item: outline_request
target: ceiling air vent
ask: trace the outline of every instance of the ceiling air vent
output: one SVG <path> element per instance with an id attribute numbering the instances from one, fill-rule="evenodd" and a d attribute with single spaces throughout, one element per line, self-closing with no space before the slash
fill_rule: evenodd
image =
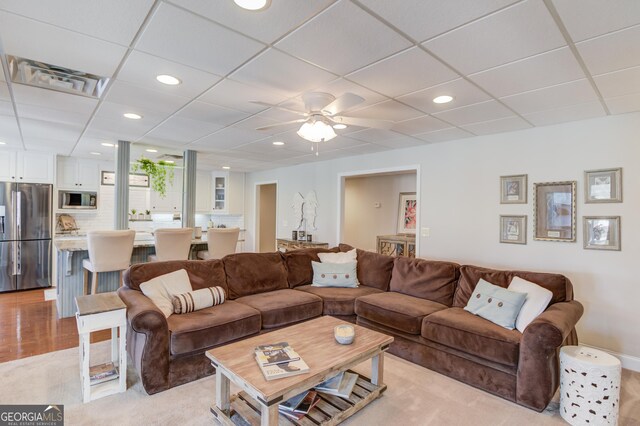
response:
<path id="1" fill-rule="evenodd" d="M 102 77 L 91 74 L 62 67 L 15 56 L 7 55 L 7 61 L 12 82 L 22 84 L 98 99 L 103 93 L 106 86 L 109 81 L 108 77 Z"/>

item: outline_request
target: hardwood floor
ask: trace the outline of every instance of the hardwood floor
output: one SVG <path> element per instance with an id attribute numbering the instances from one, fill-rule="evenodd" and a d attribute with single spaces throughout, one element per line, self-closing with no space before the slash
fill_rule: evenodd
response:
<path id="1" fill-rule="evenodd" d="M 68 348 L 77 347 L 79 342 L 75 318 L 57 319 L 55 301 L 44 301 L 44 290 L 34 290 L 0 294 L 0 362 L 4 362 Z M 96 342 L 110 339 L 110 330 L 92 333 L 91 341 Z"/>

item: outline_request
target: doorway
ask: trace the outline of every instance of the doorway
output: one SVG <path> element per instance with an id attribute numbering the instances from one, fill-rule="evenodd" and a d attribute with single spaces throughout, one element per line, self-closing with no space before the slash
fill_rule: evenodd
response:
<path id="1" fill-rule="evenodd" d="M 277 183 L 256 184 L 256 252 L 272 252 L 276 250 L 277 203 Z"/>

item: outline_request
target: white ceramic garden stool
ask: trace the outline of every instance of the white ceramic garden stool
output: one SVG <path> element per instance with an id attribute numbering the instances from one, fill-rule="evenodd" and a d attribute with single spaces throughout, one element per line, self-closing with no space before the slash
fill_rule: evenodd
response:
<path id="1" fill-rule="evenodd" d="M 560 352 L 560 413 L 563 419 L 572 425 L 614 425 L 618 424 L 620 386 L 621 378 L 621 363 L 616 357 L 599 350 L 578 346 L 564 346 Z"/>

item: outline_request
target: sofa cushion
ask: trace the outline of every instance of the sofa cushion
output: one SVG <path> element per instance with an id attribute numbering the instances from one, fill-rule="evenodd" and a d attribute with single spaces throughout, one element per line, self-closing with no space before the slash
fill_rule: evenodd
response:
<path id="1" fill-rule="evenodd" d="M 263 293 L 255 294 L 239 298 L 235 301 L 248 305 L 261 313 L 262 319 L 262 327 L 266 329 L 283 326 L 316 317 L 322 315 L 322 298 L 309 293 L 288 289 L 284 289 Z"/>
<path id="2" fill-rule="evenodd" d="M 356 298 L 355 311 L 358 317 L 362 317 L 370 321 L 405 332 L 410 334 L 419 335 L 422 327 L 422 321 L 424 317 L 433 313 L 447 308 L 446 306 L 439 303 L 395 292 L 386 292 L 384 293 L 374 294 Z"/>
<path id="3" fill-rule="evenodd" d="M 206 261 L 173 261 L 155 262 L 135 264 L 125 271 L 123 276 L 124 284 L 128 287 L 136 290 L 140 290 L 140 284 L 149 281 L 154 278 L 163 275 L 182 269 L 186 270 L 193 290 L 197 290 L 214 286 L 219 286 L 228 291 L 227 287 L 224 267 L 221 260 L 210 260 Z"/>
<path id="4" fill-rule="evenodd" d="M 337 247 L 331 249 L 317 248 L 313 248 L 293 250 L 282 253 L 282 257 L 285 263 L 287 271 L 287 279 L 290 288 L 310 284 L 313 278 L 313 272 L 311 264 L 311 261 L 319 262 L 320 260 L 318 254 L 321 253 L 336 253 L 340 251 Z"/>
<path id="5" fill-rule="evenodd" d="M 468 265 L 464 265 L 460 267 L 460 276 L 454 298 L 453 307 L 465 307 L 478 282 L 481 278 L 489 282 L 504 288 L 508 287 L 513 277 L 517 276 L 523 279 L 539 285 L 549 290 L 554 294 L 550 304 L 560 302 L 573 300 L 573 295 L 572 284 L 568 278 L 560 274 L 544 273 L 521 271 L 512 271 L 498 270 Z"/>
<path id="6" fill-rule="evenodd" d="M 389 284 L 394 263 L 394 257 L 357 249 L 357 276 L 359 284 L 379 289 L 386 292 L 389 288 Z M 345 244 L 340 244 L 339 248 L 341 252 L 346 252 L 352 250 L 352 246 Z"/>
<path id="7" fill-rule="evenodd" d="M 471 354 L 487 360 L 510 366 L 517 366 L 519 355 L 519 346 L 522 335 L 519 331 L 506 329 L 487 320 L 466 311 L 462 308 L 449 308 L 428 316 L 423 319 L 421 335 L 427 339 L 445 346 Z"/>
<path id="8" fill-rule="evenodd" d="M 449 262 L 436 261 L 404 257 L 397 257 L 394 261 L 394 265 L 390 282 L 390 290 L 408 295 L 433 301 L 443 304 L 447 306 L 451 306 L 456 285 L 459 275 L 459 265 Z"/>
<path id="9" fill-rule="evenodd" d="M 288 288 L 286 267 L 283 260 L 279 252 L 271 253 L 242 253 L 230 255 L 223 258 L 224 266 L 227 282 L 229 299 L 235 299 L 241 297 L 259 293 Z"/>
<path id="10" fill-rule="evenodd" d="M 362 286 L 354 288 L 318 287 L 308 285 L 298 287 L 295 289 L 313 294 L 322 298 L 323 302 L 323 315 L 355 315 L 355 300 L 359 297 L 379 293 L 383 293 L 382 291 L 371 287 Z"/>
<path id="11" fill-rule="evenodd" d="M 199 351 L 259 332 L 261 328 L 261 317 L 258 311 L 246 305 L 230 301 L 225 303 L 182 315 L 171 315 L 167 320 L 168 327 L 170 332 L 170 351 L 172 355 L 180 355 Z"/>

